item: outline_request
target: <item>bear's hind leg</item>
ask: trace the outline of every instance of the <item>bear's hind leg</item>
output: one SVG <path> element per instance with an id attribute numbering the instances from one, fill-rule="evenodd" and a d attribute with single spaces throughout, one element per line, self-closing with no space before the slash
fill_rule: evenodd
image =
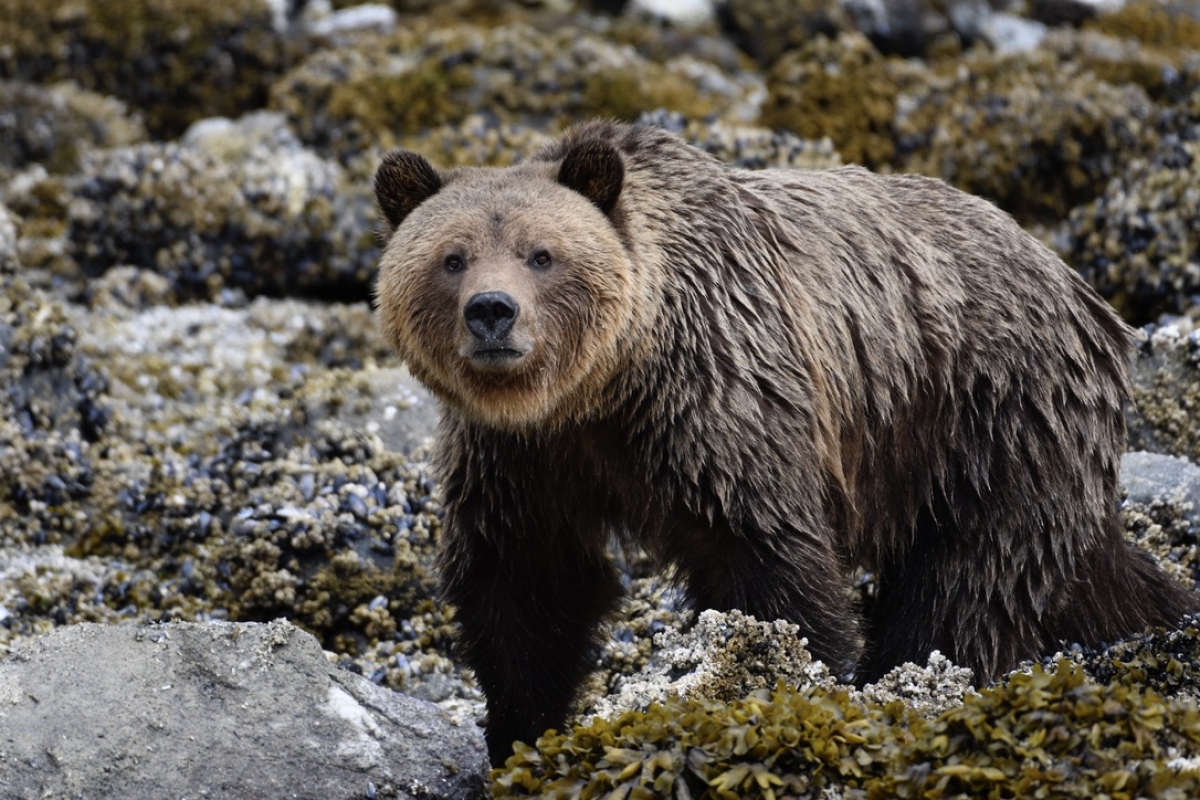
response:
<path id="1" fill-rule="evenodd" d="M 867 646 L 854 680 L 859 685 L 876 681 L 891 669 L 906 662 L 924 665 L 935 649 L 956 664 L 973 669 L 976 683 L 985 682 L 1007 665 L 1016 662 L 1018 652 L 1031 656 L 1037 651 L 1036 634 L 1030 620 L 1022 620 L 1022 611 L 1012 607 L 1012 592 L 1002 587 L 1004 570 L 998 569 L 995 553 L 969 545 L 969 533 L 934 524 L 932 515 L 923 511 L 910 548 L 875 569 L 876 593 L 866 607 Z"/>
<path id="2" fill-rule="evenodd" d="M 852 600 L 842 565 L 828 544 L 794 530 L 766 534 L 755 530 L 736 533 L 709 526 L 687 515 L 679 515 L 667 541 L 667 557 L 676 566 L 695 611 L 738 609 L 764 623 L 781 619 L 800 625 L 800 634 L 808 639 L 810 652 L 839 677 L 851 674 L 861 647 L 858 613 Z"/>

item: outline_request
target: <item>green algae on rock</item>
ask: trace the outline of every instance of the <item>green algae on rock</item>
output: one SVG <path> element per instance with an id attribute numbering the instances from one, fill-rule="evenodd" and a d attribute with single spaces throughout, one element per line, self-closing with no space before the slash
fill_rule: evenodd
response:
<path id="1" fill-rule="evenodd" d="M 77 3 L 70 0 L 0 0 L 0 76 L 40 82 L 72 79 L 88 90 L 117 96 L 143 113 L 148 130 L 156 136 L 176 136 L 197 119 L 217 115 L 234 116 L 265 104 L 268 83 L 292 61 L 292 45 L 275 30 L 271 9 L 266 0 L 126 0 L 122 2 Z"/>

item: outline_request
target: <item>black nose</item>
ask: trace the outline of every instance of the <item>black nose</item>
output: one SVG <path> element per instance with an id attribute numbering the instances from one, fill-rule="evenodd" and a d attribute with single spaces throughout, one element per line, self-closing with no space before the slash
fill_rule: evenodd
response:
<path id="1" fill-rule="evenodd" d="M 510 296 L 503 292 L 485 292 L 474 295 L 468 302 L 464 310 L 464 315 L 468 328 L 478 338 L 485 340 L 496 340 L 506 336 L 511 329 L 518 315 L 520 309 L 518 303 Z"/>

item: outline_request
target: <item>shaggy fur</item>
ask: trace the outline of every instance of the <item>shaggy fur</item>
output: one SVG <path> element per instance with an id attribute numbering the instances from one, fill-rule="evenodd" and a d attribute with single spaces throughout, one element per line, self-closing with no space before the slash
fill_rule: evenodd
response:
<path id="1" fill-rule="evenodd" d="M 377 289 L 381 326 L 415 374 L 445 401 L 439 458 L 446 502 L 442 565 L 445 595 L 458 606 L 462 653 L 488 697 L 488 742 L 494 762 L 562 721 L 593 660 L 597 625 L 618 601 L 620 582 L 604 550 L 611 531 L 628 537 L 674 569 L 696 608 L 740 609 L 762 619 L 798 622 L 814 654 L 837 671 L 867 682 L 903 661 L 923 663 L 935 648 L 985 681 L 1065 641 L 1096 642 L 1178 619 L 1194 601 L 1124 539 L 1115 504 L 1119 455 L 1123 452 L 1130 331 L 1075 273 L 992 205 L 925 177 L 875 175 L 860 169 L 752 172 L 730 169 L 659 129 L 598 122 L 578 126 L 528 164 L 502 169 L 466 168 L 440 174 L 414 153 L 391 153 L 378 170 L 376 188 L 389 231 Z M 464 323 L 464 308 L 500 292 L 504 332 L 482 335 Z M 844 576 L 857 564 L 877 574 L 879 598 L 864 612 L 850 600 Z"/>

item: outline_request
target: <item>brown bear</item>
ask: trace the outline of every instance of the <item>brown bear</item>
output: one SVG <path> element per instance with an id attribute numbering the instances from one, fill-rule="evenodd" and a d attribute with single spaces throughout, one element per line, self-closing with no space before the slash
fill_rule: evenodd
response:
<path id="1" fill-rule="evenodd" d="M 927 177 L 875 175 L 862 169 L 750 171 L 729 168 L 660 129 L 598 121 L 577 126 L 529 162 L 513 167 L 437 170 L 419 155 L 398 150 L 385 156 L 374 182 L 387 236 L 376 290 L 380 325 L 412 372 L 444 401 L 437 456 L 445 500 L 441 569 L 446 598 L 458 606 L 461 653 L 487 694 L 489 755 L 500 764 L 518 739 L 528 742 L 561 723 L 594 658 L 598 624 L 616 605 L 622 585 L 605 549 L 611 533 L 648 550 L 677 575 L 695 609 L 740 609 L 761 619 L 798 623 L 816 657 L 862 683 L 937 649 L 985 681 L 1066 641 L 1090 644 L 1177 619 L 1195 606 L 1190 595 L 1125 540 L 1116 503 L 1132 332 L 1074 272 L 994 206 Z M 877 576 L 877 600 L 861 611 L 848 593 L 847 572 L 861 564 Z"/>

